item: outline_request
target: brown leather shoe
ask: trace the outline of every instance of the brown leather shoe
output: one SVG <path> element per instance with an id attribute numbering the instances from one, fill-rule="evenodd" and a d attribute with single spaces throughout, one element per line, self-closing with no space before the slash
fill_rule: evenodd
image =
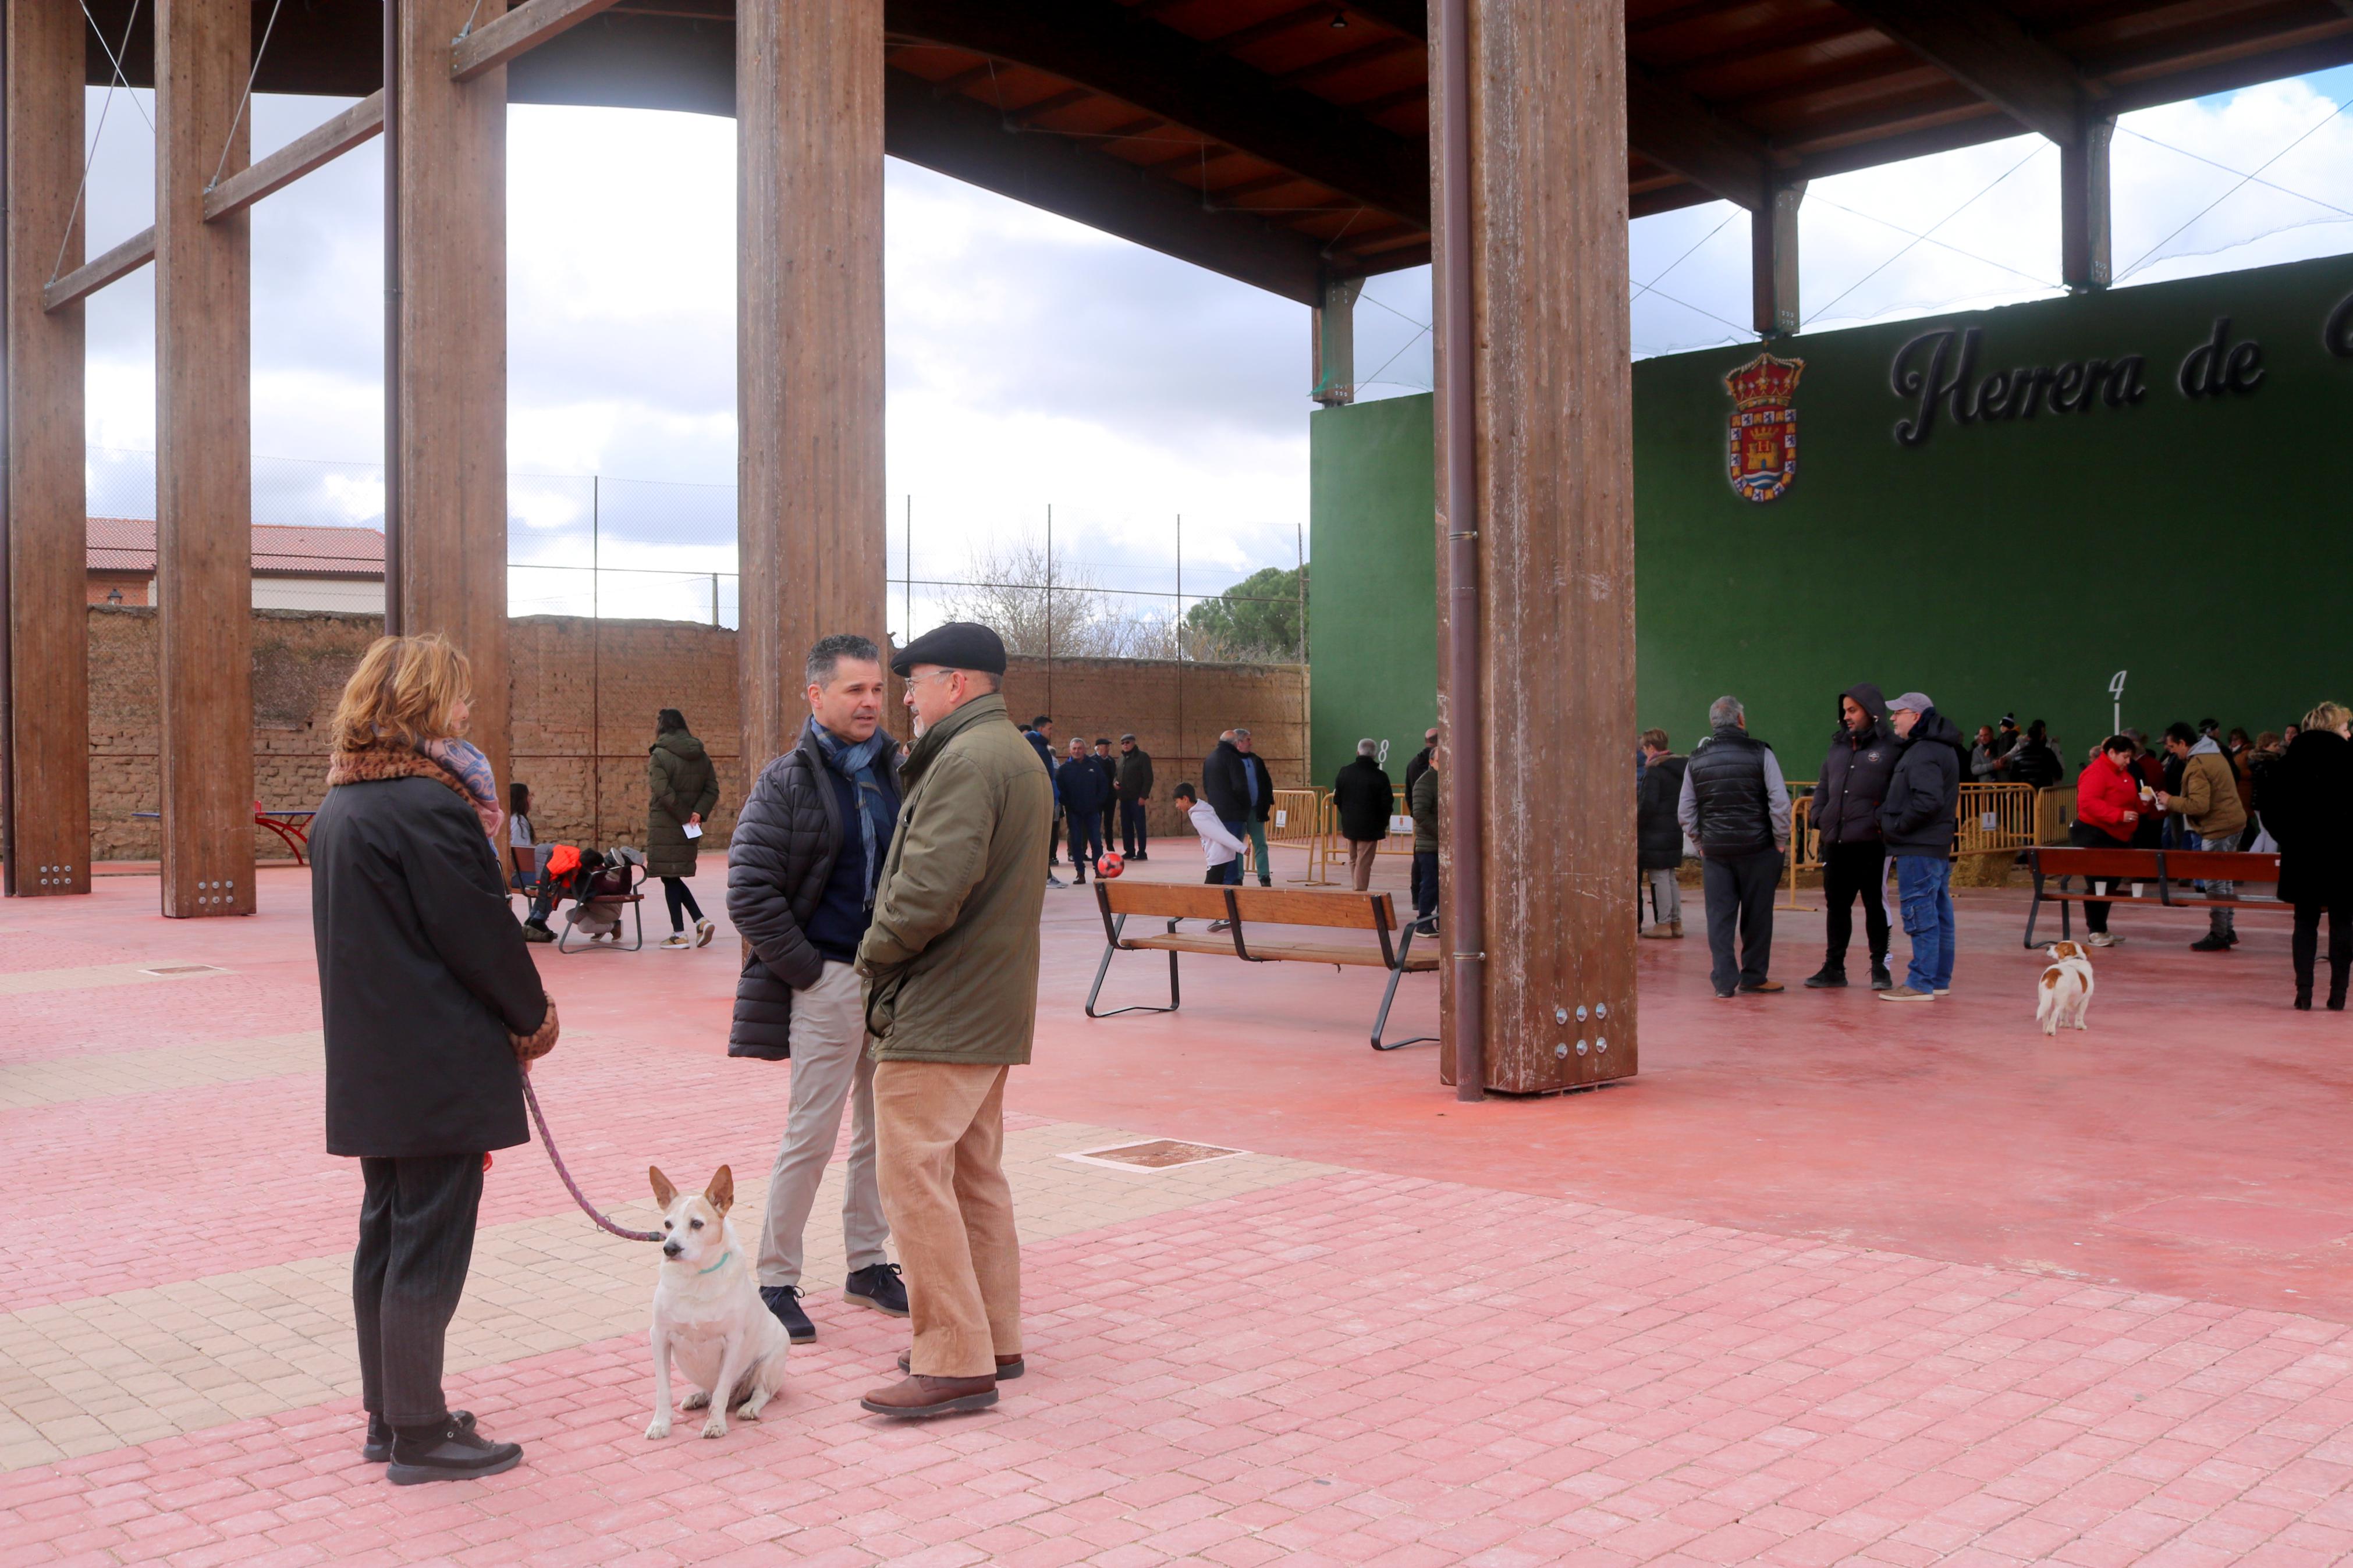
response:
<path id="1" fill-rule="evenodd" d="M 997 1380 L 1000 1382 L 1018 1378 L 1023 1375 L 1026 1369 L 1023 1356 L 995 1356 Z M 902 1352 L 896 1363 L 902 1373 L 912 1373 L 912 1352 Z"/>
<path id="2" fill-rule="evenodd" d="M 1738 988 L 1741 992 L 1748 994 L 1767 994 L 1781 992 L 1785 988 L 1782 983 L 1768 979 L 1754 984 L 1743 984 Z"/>
<path id="3" fill-rule="evenodd" d="M 897 1384 L 870 1391 L 860 1401 L 861 1407 L 871 1413 L 899 1417 L 926 1417 L 952 1413 L 982 1409 L 995 1405 L 998 1398 L 995 1377 L 953 1378 L 912 1374 Z"/>

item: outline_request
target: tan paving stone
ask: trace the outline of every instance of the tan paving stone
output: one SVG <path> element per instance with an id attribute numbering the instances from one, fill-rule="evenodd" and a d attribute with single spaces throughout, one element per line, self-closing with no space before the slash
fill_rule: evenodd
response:
<path id="1" fill-rule="evenodd" d="M 0 1469 L 11 1469 L 321 1403 L 357 1392 L 351 1346 L 348 1252 L 0 1314 Z M 479 1236 L 467 1295 L 449 1333 L 448 1366 L 452 1373 L 579 1346 L 641 1330 L 649 1308 L 654 1267 L 649 1252 L 603 1235 L 576 1212 L 488 1227 Z M 1137 1171 L 1062 1158 L 1063 1154 L 1146 1135 L 1060 1122 L 1008 1133 L 1007 1162 L 1024 1240 L 1036 1242 L 1132 1222 L 1334 1172 L 1334 1167 L 1254 1154 L 1156 1171 Z M 846 1272 L 838 1227 L 842 1165 L 836 1162 L 819 1190 L 808 1235 L 807 1276 L 819 1281 Z M 177 1054 L 245 1063 L 259 1075 L 300 1047 L 315 1065 L 319 1037 L 314 1032 Z M 755 1247 L 765 1181 L 755 1176 L 743 1184 L 732 1218 L 745 1244 Z M 649 1204 L 634 1203 L 614 1215 L 625 1226 L 646 1227 L 657 1217 Z"/>
<path id="2" fill-rule="evenodd" d="M 185 1046 L 114 1052 L 100 1052 L 0 1065 L 0 1110 L 15 1110 L 100 1099 L 255 1080 L 306 1071 L 323 1071 L 322 1033 L 315 1030 L 211 1042 L 199 1048 Z M 0 975 L 0 995 L 14 994 L 8 982 L 26 979 L 23 975 Z M 87 973 L 55 971 L 47 973 Z"/>
<path id="3" fill-rule="evenodd" d="M 122 963 L 0 973 L 0 995 L 18 995 L 49 991 L 206 980 L 232 973 L 222 967 L 176 964 L 159 961 L 153 965 Z M 151 973 L 150 967 L 184 970 L 177 973 Z"/>

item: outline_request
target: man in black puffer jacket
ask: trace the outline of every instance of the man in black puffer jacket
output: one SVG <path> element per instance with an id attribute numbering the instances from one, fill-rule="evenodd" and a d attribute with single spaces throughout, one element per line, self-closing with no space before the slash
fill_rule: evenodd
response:
<path id="1" fill-rule="evenodd" d="M 1886 710 L 1880 687 L 1865 681 L 1849 689 L 1840 699 L 1840 727 L 1831 742 L 1809 807 L 1811 825 L 1819 836 L 1826 908 L 1826 958 L 1822 968 L 1804 983 L 1810 989 L 1845 986 L 1845 959 L 1852 931 L 1852 905 L 1858 897 L 1863 903 L 1873 990 L 1893 987 L 1886 965 L 1891 933 L 1883 892 L 1885 856 L 1878 816 L 1899 752 L 1886 723 Z"/>
<path id="2" fill-rule="evenodd" d="M 845 1184 L 846 1299 L 899 1317 L 909 1311 L 905 1289 L 883 1248 L 888 1234 L 877 1182 L 873 1079 L 862 983 L 851 965 L 872 916 L 876 882 L 891 847 L 900 804 L 895 741 L 879 724 L 886 688 L 878 647 L 861 636 L 822 638 L 808 654 L 807 695 L 813 713 L 794 749 L 766 764 L 739 815 L 729 846 L 728 910 L 734 927 L 753 950 L 738 981 L 728 1055 L 793 1062 L 787 1129 L 770 1177 L 757 1268 L 762 1297 L 796 1343 L 814 1342 L 817 1330 L 799 1304 L 805 1224 L 839 1135 L 845 1101 L 852 1108 L 852 1141 Z"/>
<path id="3" fill-rule="evenodd" d="M 1891 724 L 1903 745 L 1879 816 L 1887 854 L 1894 859 L 1904 929 L 1913 942 L 1906 984 L 1880 993 L 1882 1001 L 1928 1001 L 1949 991 L 1954 964 L 1956 928 L 1950 889 L 1950 854 L 1957 829 L 1957 789 L 1966 757 L 1965 742 L 1957 725 L 1936 711 L 1927 695 L 1914 690 L 1890 703 Z"/>

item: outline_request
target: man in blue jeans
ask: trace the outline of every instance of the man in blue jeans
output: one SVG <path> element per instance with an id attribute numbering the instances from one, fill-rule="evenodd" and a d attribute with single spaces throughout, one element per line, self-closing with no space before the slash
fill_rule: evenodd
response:
<path id="1" fill-rule="evenodd" d="M 1889 717 L 1901 748 L 1880 812 L 1881 833 L 1895 869 L 1903 927 L 1911 939 L 1912 953 L 1905 984 L 1878 994 L 1883 1002 L 1926 1002 L 1949 992 L 1956 956 L 1956 924 L 1950 889 L 1950 855 L 1957 826 L 1957 792 L 1966 753 L 1960 731 L 1951 721 L 1937 713 L 1926 694 L 1911 690 L 1888 703 Z"/>

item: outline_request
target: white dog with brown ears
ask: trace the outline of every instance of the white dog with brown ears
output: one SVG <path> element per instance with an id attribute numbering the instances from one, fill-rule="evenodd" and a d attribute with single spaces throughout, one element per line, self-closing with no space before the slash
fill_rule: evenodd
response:
<path id="1" fill-rule="evenodd" d="M 2080 1030 L 2088 1028 L 2084 1018 L 2095 984 L 2085 948 L 2073 942 L 2059 942 L 2045 948 L 2052 961 L 2039 979 L 2037 1017 L 2045 1037 L 2052 1037 L 2063 1025 Z"/>
<path id="2" fill-rule="evenodd" d="M 681 1195 L 658 1168 L 649 1168 L 652 1190 L 662 1209 L 663 1258 L 653 1305 L 651 1341 L 657 1369 L 655 1412 L 646 1434 L 649 1439 L 667 1438 L 671 1426 L 670 1367 L 673 1355 L 685 1377 L 699 1389 L 681 1407 L 689 1411 L 711 1408 L 701 1435 L 709 1439 L 726 1435 L 728 1409 L 751 1421 L 781 1388 L 790 1338 L 759 1298 L 754 1274 L 726 1217 L 733 1197 L 731 1168 L 723 1164 L 702 1194 Z"/>

